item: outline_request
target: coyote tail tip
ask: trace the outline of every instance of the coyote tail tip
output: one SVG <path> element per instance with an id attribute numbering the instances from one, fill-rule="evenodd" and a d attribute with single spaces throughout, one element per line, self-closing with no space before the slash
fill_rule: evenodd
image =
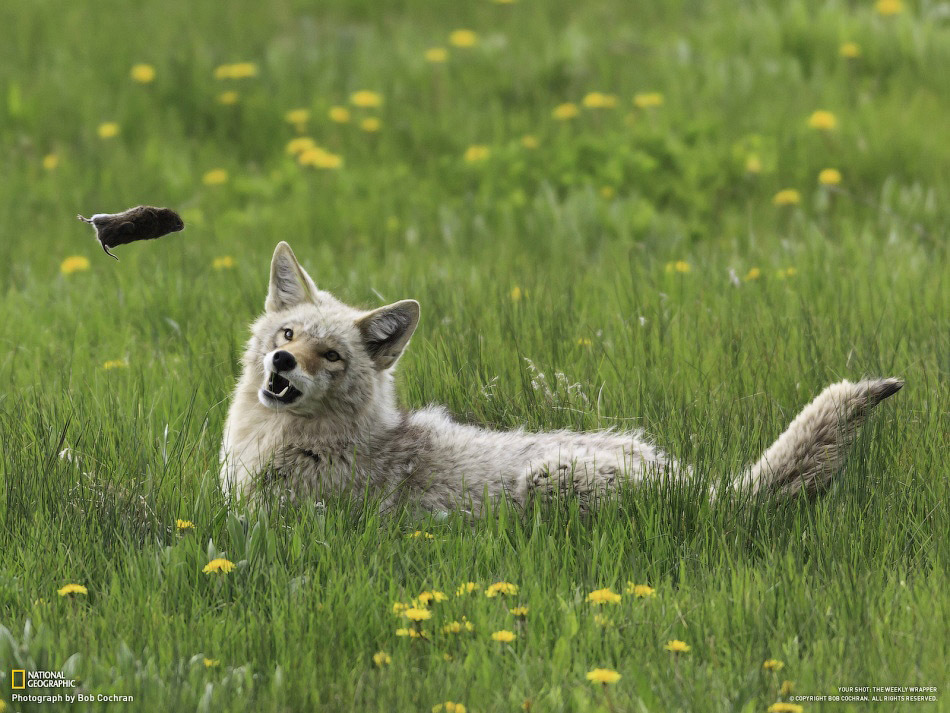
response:
<path id="1" fill-rule="evenodd" d="M 867 419 L 874 406 L 899 391 L 904 385 L 903 379 L 891 377 L 865 380 L 855 383 L 843 381 L 827 387 L 799 413 L 784 433 L 768 448 L 759 461 L 737 479 L 735 485 L 738 490 L 750 489 L 755 493 L 770 493 L 792 495 L 800 492 L 815 493 L 827 487 L 836 473 L 841 467 L 858 429 Z"/>

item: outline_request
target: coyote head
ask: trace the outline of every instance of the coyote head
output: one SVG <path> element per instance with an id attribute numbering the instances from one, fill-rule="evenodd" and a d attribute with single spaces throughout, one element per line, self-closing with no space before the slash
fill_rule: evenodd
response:
<path id="1" fill-rule="evenodd" d="M 418 323 L 420 311 L 417 301 L 405 300 L 370 311 L 359 310 L 344 304 L 325 291 L 321 291 L 300 265 L 287 242 L 280 242 L 274 252 L 264 313 L 251 327 L 252 336 L 244 356 L 245 374 L 256 378 L 258 400 L 267 408 L 307 417 L 326 416 L 344 417 L 357 415 L 380 398 L 386 398 L 391 387 L 391 370 L 407 345 Z"/>

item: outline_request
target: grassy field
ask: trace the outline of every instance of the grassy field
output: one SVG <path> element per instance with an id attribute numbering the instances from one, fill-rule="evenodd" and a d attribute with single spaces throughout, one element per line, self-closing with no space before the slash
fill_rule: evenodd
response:
<path id="1" fill-rule="evenodd" d="M 0 158 L 0 711 L 80 710 L 84 706 L 11 702 L 10 670 L 62 670 L 90 693 L 132 695 L 134 703 L 89 704 L 89 711 L 356 711 L 494 711 L 763 711 L 793 695 L 836 695 L 846 686 L 937 686 L 937 703 L 799 703 L 806 710 L 950 710 L 950 529 L 947 454 L 950 392 L 950 173 L 950 32 L 945 5 L 930 0 L 734 2 L 519 0 L 513 3 L 342 0 L 250 2 L 8 0 L 0 9 Z M 283 238 L 322 287 L 365 307 L 412 296 L 422 303 L 422 323 L 400 367 L 399 390 L 408 407 L 443 402 L 461 419 L 503 427 L 556 428 L 643 427 L 707 481 L 751 463 L 823 385 L 864 375 L 902 375 L 906 389 L 878 409 L 832 492 L 815 502 L 705 503 L 698 484 L 648 485 L 587 516 L 567 501 L 519 513 L 504 505 L 483 519 L 433 519 L 408 510 L 386 519 L 342 501 L 265 513 L 229 512 L 217 483 L 217 449 L 248 323 L 263 306 L 270 253 Z M 187 222 L 186 232 L 104 255 L 75 215 L 117 211 L 139 203 L 174 206 Z M 428 590 L 447 595 L 427 605 L 426 637 L 399 636 L 410 623 L 393 609 Z M 597 667 L 620 673 L 615 685 L 591 684 L 585 675 Z M 230 574 L 202 572 L 216 555 L 238 564 Z M 589 593 L 606 587 L 621 601 L 591 603 Z M 485 595 L 495 582 L 517 584 L 517 594 Z M 627 583 L 652 586 L 655 596 L 637 597 Z M 80 464 L 56 457 L 65 446 L 82 455 Z M 84 585 L 87 594 L 57 595 L 69 583 Z M 663 648 L 676 638 L 691 648 L 677 655 Z"/>

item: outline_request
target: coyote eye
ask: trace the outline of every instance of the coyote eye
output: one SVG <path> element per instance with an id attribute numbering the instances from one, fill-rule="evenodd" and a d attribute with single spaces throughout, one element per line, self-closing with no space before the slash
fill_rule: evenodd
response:
<path id="1" fill-rule="evenodd" d="M 340 360 L 340 355 L 336 351 L 330 350 L 324 354 L 324 358 L 331 362 L 335 362 Z"/>
<path id="2" fill-rule="evenodd" d="M 292 329 L 288 328 L 284 330 L 284 337 L 287 341 L 291 341 L 293 339 L 294 333 Z"/>

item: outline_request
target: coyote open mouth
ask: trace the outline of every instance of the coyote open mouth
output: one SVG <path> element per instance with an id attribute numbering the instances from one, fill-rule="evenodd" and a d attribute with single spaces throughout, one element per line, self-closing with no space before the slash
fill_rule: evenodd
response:
<path id="1" fill-rule="evenodd" d="M 271 372 L 265 386 L 261 391 L 268 398 L 284 404 L 290 404 L 302 396 L 302 392 L 293 386 L 288 379 L 276 372 Z"/>

